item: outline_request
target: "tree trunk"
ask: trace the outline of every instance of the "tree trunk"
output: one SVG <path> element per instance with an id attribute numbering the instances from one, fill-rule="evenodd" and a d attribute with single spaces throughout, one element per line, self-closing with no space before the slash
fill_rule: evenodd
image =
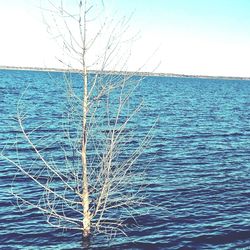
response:
<path id="1" fill-rule="evenodd" d="M 87 238 L 90 234 L 90 225 L 91 217 L 89 209 L 89 199 L 88 184 L 88 180 L 87 159 L 87 150 L 86 152 L 87 146 L 87 128 L 86 124 L 87 122 L 88 102 L 87 74 L 86 65 L 84 68 L 83 81 L 84 85 L 83 102 L 83 112 L 82 131 L 83 135 L 82 136 L 82 165 L 83 175 L 82 179 L 83 185 L 82 202 L 83 210 L 83 236 Z"/>

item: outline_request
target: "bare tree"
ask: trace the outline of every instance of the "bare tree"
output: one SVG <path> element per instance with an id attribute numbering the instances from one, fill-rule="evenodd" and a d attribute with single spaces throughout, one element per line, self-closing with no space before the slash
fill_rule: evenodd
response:
<path id="1" fill-rule="evenodd" d="M 61 3 L 50 2 L 51 8 L 47 11 L 52 19 L 47 21 L 48 29 L 63 48 L 63 58 L 57 58 L 65 66 L 66 70 L 64 77 L 68 100 L 67 109 L 64 114 L 63 123 L 64 133 L 63 137 L 64 145 L 60 144 L 61 155 L 64 155 L 64 165 L 55 162 L 48 152 L 39 146 L 41 138 L 37 139 L 34 134 L 39 132 L 42 125 L 26 129 L 27 114 L 24 114 L 19 104 L 17 119 L 22 134 L 35 156 L 28 164 L 23 164 L 2 154 L 3 158 L 15 166 L 44 192 L 37 202 L 29 200 L 22 195 L 13 190 L 13 195 L 22 203 L 36 208 L 45 214 L 50 225 L 61 228 L 82 230 L 84 237 L 88 237 L 91 233 L 98 232 L 114 235 L 119 231 L 125 234 L 124 226 L 127 218 L 133 216 L 133 208 L 144 202 L 144 197 L 140 194 L 143 184 L 144 167 L 137 169 L 133 167 L 150 140 L 149 134 L 142 137 L 135 129 L 137 114 L 141 110 L 143 103 L 129 101 L 136 91 L 141 78 L 135 77 L 127 71 L 127 66 L 131 53 L 128 49 L 134 38 L 127 40 L 125 35 L 129 27 L 127 17 L 115 22 L 110 18 L 105 18 L 100 22 L 99 14 L 94 11 L 96 5 L 91 1 L 79 1 L 77 13 L 68 11 Z M 74 84 L 75 74 L 79 74 L 77 80 L 82 82 L 82 93 L 77 92 Z M 79 69 L 72 74 L 73 68 Z M 48 143 L 52 140 L 47 138 Z"/>

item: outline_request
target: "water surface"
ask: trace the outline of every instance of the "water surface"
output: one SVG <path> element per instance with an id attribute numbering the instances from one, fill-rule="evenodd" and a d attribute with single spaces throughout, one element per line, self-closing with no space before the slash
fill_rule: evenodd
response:
<path id="1" fill-rule="evenodd" d="M 141 227 L 131 229 L 126 237 L 120 235 L 110 241 L 101 235 L 91 237 L 89 249 L 250 249 L 250 228 L 249 224 L 250 214 L 249 204 L 250 190 L 250 81 L 188 78 L 146 77 L 142 82 L 135 95 L 135 101 L 143 97 L 145 102 L 140 121 L 138 134 L 146 134 L 149 124 L 159 117 L 159 120 L 154 129 L 154 136 L 149 149 L 147 149 L 138 163 L 138 167 L 151 163 L 147 171 L 147 187 L 145 191 L 154 205 L 160 206 L 151 208 L 149 214 L 135 217 Z M 5 152 L 10 157 L 16 158 L 16 151 L 13 144 L 20 135 L 15 118 L 17 101 L 28 85 L 23 104 L 29 116 L 30 122 L 38 124 L 46 120 L 51 124 L 44 133 L 54 133 L 56 140 L 60 130 L 64 101 L 63 86 L 60 82 L 61 73 L 50 73 L 59 82 L 52 81 L 47 72 L 1 70 L 0 75 L 0 148 L 6 147 Z M 31 200 L 39 197 L 39 192 L 7 162 L 0 160 L 0 249 L 80 249 L 86 247 L 87 242 L 83 243 L 79 231 L 62 231 L 48 226 L 42 214 L 35 209 L 22 207 L 20 211 L 14 198 L 8 193 L 16 174 L 20 176 L 14 185 L 25 193 Z M 30 151 L 25 143 L 20 143 L 20 156 L 25 162 L 29 162 Z M 54 154 L 60 157 L 60 151 L 56 148 L 52 148 Z"/>

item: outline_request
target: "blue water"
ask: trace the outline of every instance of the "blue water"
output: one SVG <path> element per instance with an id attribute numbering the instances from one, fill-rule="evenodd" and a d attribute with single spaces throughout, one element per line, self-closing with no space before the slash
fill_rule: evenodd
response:
<path id="1" fill-rule="evenodd" d="M 38 211 L 29 207 L 18 207 L 15 199 L 8 193 L 12 186 L 21 191 L 31 200 L 39 199 L 39 191 L 9 163 L 0 159 L 0 249 L 153 249 L 250 249 L 250 110 L 250 81 L 236 80 L 185 78 L 145 77 L 136 93 L 136 100 L 143 97 L 146 103 L 139 121 L 140 134 L 146 134 L 149 124 L 159 118 L 153 132 L 154 136 L 150 145 L 140 159 L 138 167 L 150 164 L 146 171 L 147 186 L 145 192 L 152 204 L 148 214 L 137 215 L 136 219 L 140 226 L 129 228 L 128 237 L 119 234 L 116 238 L 108 239 L 102 235 L 93 236 L 89 242 L 82 242 L 81 233 L 74 231 L 64 231 L 50 227 L 46 222 L 44 216 Z M 31 153 L 26 144 L 20 140 L 20 135 L 15 117 L 18 100 L 27 88 L 21 105 L 27 112 L 27 124 L 40 124 L 48 121 L 50 125 L 42 133 L 50 133 L 56 140 L 61 127 L 64 104 L 64 87 L 60 82 L 62 77 L 61 73 L 51 73 L 51 77 L 47 72 L 16 71 L 1 70 L 0 75 L 0 150 L 5 148 L 5 155 L 16 160 L 17 154 L 14 142 L 19 140 L 19 158 L 28 165 Z M 55 156 L 60 156 L 60 148 L 51 148 Z M 147 208 L 140 207 L 141 212 Z"/>

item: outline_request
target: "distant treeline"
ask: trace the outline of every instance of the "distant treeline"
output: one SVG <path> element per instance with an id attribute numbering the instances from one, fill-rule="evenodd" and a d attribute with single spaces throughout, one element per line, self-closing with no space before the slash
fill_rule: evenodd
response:
<path id="1" fill-rule="evenodd" d="M 150 76 L 169 77 L 190 78 L 198 78 L 219 79 L 240 80 L 250 80 L 250 77 L 244 77 L 224 76 L 218 76 L 198 75 L 179 74 L 169 73 L 165 73 L 147 72 L 127 71 L 107 71 L 89 70 L 89 73 L 97 74 L 95 73 L 118 75 L 125 75 L 146 76 Z M 82 71 L 79 69 L 75 69 L 71 68 L 67 69 L 57 68 L 52 68 L 32 67 L 27 67 L 7 66 L 0 66 L 1 71 L 2 70 L 23 70 L 53 72 L 69 72 L 78 73 Z"/>

